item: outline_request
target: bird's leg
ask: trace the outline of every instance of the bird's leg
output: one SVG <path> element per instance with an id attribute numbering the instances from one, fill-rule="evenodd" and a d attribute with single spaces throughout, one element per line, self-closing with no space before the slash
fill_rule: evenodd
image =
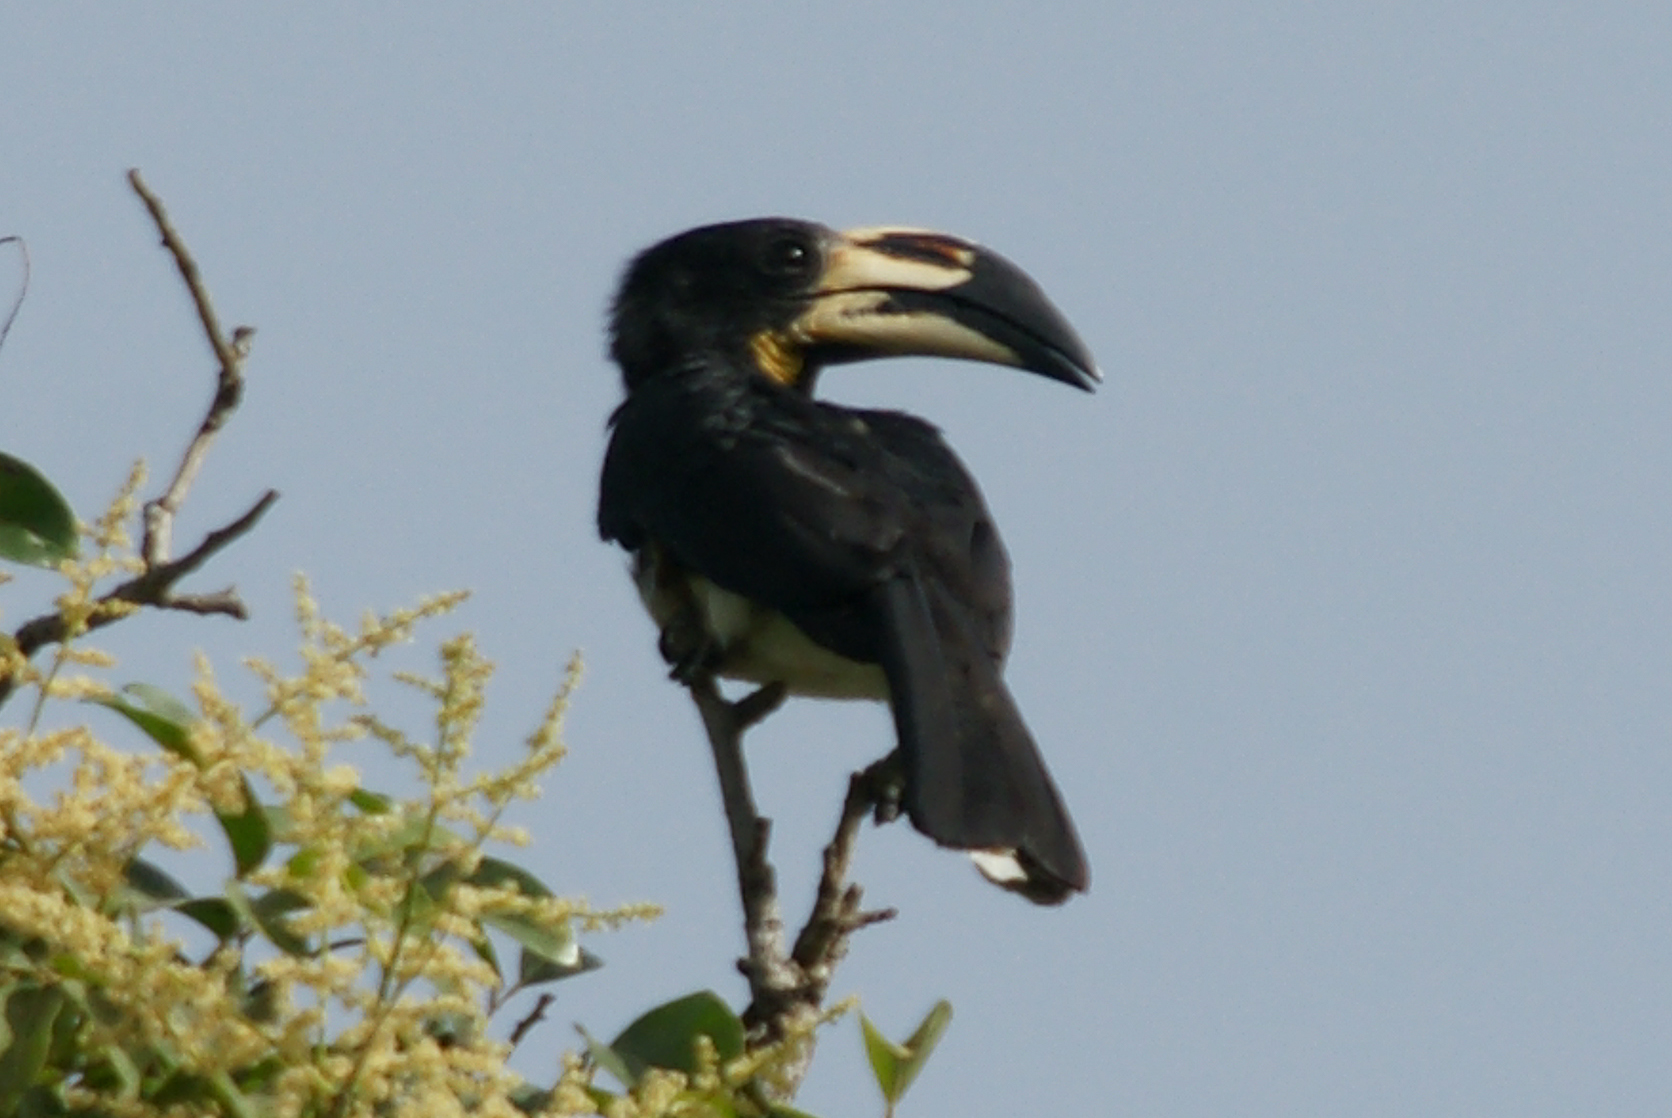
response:
<path id="1" fill-rule="evenodd" d="M 693 639 L 685 629 L 671 626 L 663 631 L 658 643 L 659 650 L 665 661 L 671 665 L 669 675 L 670 679 L 688 686 L 701 677 L 713 675 L 720 658 L 718 646 L 699 634 Z"/>
<path id="2" fill-rule="evenodd" d="M 718 674 L 723 652 L 706 628 L 688 576 L 658 547 L 651 543 L 634 553 L 633 578 L 648 609 L 660 628 L 658 649 L 665 662 L 670 665 L 670 678 L 689 687 L 697 686 L 702 679 Z"/>
<path id="3" fill-rule="evenodd" d="M 671 666 L 670 678 L 689 687 L 700 678 L 713 675 L 717 671 L 721 657 L 721 648 L 709 635 L 701 622 L 694 603 L 687 601 L 669 617 L 661 632 L 657 647 L 665 661 Z"/>
<path id="4" fill-rule="evenodd" d="M 781 682 L 772 682 L 761 686 L 730 704 L 733 717 L 740 733 L 768 717 L 781 706 L 787 694 L 786 686 Z"/>
<path id="5" fill-rule="evenodd" d="M 869 800 L 875 824 L 882 825 L 893 821 L 900 816 L 905 786 L 905 775 L 900 751 L 896 749 L 863 770 L 856 777 Z"/>

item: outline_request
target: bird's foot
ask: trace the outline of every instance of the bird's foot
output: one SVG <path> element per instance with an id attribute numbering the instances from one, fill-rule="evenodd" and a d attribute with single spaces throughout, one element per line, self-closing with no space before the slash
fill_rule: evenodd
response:
<path id="1" fill-rule="evenodd" d="M 692 619 L 681 617 L 671 622 L 663 629 L 658 642 L 659 653 L 670 666 L 670 678 L 688 686 L 702 676 L 712 676 L 718 668 L 721 658 L 721 650 Z"/>
<path id="2" fill-rule="evenodd" d="M 860 775 L 871 803 L 874 822 L 879 825 L 894 821 L 901 814 L 905 784 L 905 776 L 898 751 L 896 750 L 867 767 Z"/>

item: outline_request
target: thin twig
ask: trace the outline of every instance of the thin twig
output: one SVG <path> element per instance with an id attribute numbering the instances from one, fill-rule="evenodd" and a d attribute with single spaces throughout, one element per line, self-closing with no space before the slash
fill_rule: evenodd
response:
<path id="1" fill-rule="evenodd" d="M 0 324 L 0 347 L 3 345 L 27 295 L 31 276 L 31 264 L 26 242 L 21 236 L 15 235 L 0 237 L 0 244 L 16 243 L 20 257 L 22 272 L 17 292 L 4 319 Z"/>
<path id="2" fill-rule="evenodd" d="M 508 1038 L 509 1045 L 513 1048 L 517 1047 L 531 1029 L 545 1017 L 546 1010 L 555 1002 L 555 996 L 547 992 L 539 995 L 533 1008 L 513 1029 Z"/>
<path id="3" fill-rule="evenodd" d="M 207 534 L 201 543 L 186 555 L 149 569 L 110 593 L 115 600 L 204 613 L 223 613 L 242 619 L 247 619 L 247 610 L 230 589 L 207 595 L 177 597 L 171 594 L 173 584 L 202 566 L 210 558 L 234 540 L 248 532 L 278 498 L 278 492 L 269 489 L 242 515 L 228 524 Z"/>
<path id="4" fill-rule="evenodd" d="M 270 489 L 238 519 L 209 534 L 193 551 L 178 559 L 146 570 L 101 596 L 78 632 L 83 633 L 102 628 L 126 617 L 137 605 L 202 614 L 219 614 L 247 620 L 248 611 L 232 588 L 201 595 L 173 595 L 174 583 L 203 565 L 210 557 L 252 529 L 279 495 Z M 19 654 L 25 660 L 47 645 L 58 643 L 74 635 L 61 612 L 39 615 L 24 624 L 12 635 Z M 18 682 L 13 674 L 0 674 L 0 704 L 6 702 Z"/>
<path id="5" fill-rule="evenodd" d="M 810 981 L 818 983 L 820 1001 L 839 960 L 845 955 L 848 935 L 860 928 L 894 918 L 898 912 L 891 908 L 867 912 L 861 910 L 862 888 L 846 881 L 861 824 L 879 800 L 878 780 L 891 759 L 887 758 L 865 770 L 852 775 L 835 836 L 823 851 L 823 870 L 813 908 L 796 942 L 792 957 Z"/>
<path id="6" fill-rule="evenodd" d="M 197 432 L 180 461 L 174 477 L 163 493 L 145 506 L 142 555 L 148 566 L 163 563 L 168 559 L 173 520 L 192 483 L 215 436 L 241 400 L 243 388 L 242 363 L 247 354 L 253 331 L 246 327 L 236 328 L 230 336 L 224 334 L 194 258 L 173 226 L 159 198 L 146 186 L 137 169 L 128 172 L 129 183 L 144 203 L 193 300 L 206 337 L 219 363 L 215 394 Z"/>

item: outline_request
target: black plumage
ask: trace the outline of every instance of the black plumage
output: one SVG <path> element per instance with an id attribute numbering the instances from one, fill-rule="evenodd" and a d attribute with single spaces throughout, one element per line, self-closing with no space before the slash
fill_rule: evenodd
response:
<path id="1" fill-rule="evenodd" d="M 601 482 L 599 532 L 633 552 L 640 591 L 663 633 L 663 651 L 683 666 L 761 683 L 780 682 L 793 694 L 889 701 L 897 726 L 904 809 L 918 829 L 942 845 L 971 851 L 987 876 L 1039 902 L 1057 902 L 1088 885 L 1088 871 L 1073 825 L 1000 673 L 1010 641 L 1011 593 L 1008 559 L 978 487 L 933 426 L 903 413 L 845 408 L 811 398 L 813 377 L 828 364 L 890 353 L 933 352 L 1010 363 L 1088 387 L 1095 375 L 1085 349 L 1030 281 L 1001 258 L 944 235 L 892 230 L 843 235 L 806 223 L 774 219 L 700 229 L 654 247 L 631 265 L 615 307 L 612 351 L 622 368 L 629 395 L 615 414 Z M 980 276 L 979 301 L 967 300 L 972 276 Z"/>

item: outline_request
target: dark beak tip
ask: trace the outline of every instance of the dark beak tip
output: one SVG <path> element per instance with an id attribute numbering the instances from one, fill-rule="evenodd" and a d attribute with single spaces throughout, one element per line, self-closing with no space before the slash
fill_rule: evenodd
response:
<path id="1" fill-rule="evenodd" d="M 1102 370 L 1087 356 L 1082 360 L 1062 353 L 1059 357 L 1060 365 L 1052 376 L 1088 393 L 1095 392 L 1105 379 Z"/>

